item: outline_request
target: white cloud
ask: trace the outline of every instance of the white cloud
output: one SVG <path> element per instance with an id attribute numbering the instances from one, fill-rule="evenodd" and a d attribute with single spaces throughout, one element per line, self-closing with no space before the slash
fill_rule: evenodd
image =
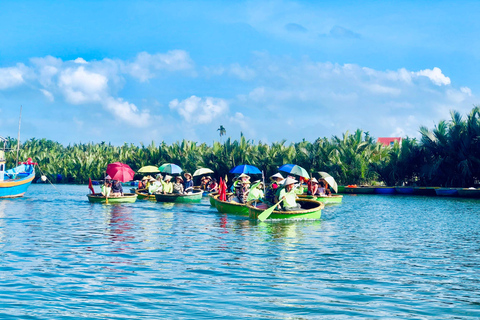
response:
<path id="1" fill-rule="evenodd" d="M 24 83 L 24 77 L 27 70 L 26 66 L 23 64 L 17 64 L 17 66 L 15 67 L 0 68 L 0 90 L 6 89 L 18 86 Z"/>
<path id="2" fill-rule="evenodd" d="M 432 68 L 434 69 L 427 69 L 416 72 L 414 74 L 418 76 L 423 76 L 427 77 L 435 84 L 439 86 L 444 85 L 449 85 L 451 82 L 450 78 L 445 76 L 442 72 L 440 68 L 436 67 Z"/>
<path id="3" fill-rule="evenodd" d="M 40 90 L 49 101 L 52 102 L 54 101 L 54 97 L 52 93 L 47 90 L 43 89 L 40 89 Z"/>
<path id="4" fill-rule="evenodd" d="M 172 50 L 164 54 L 160 53 L 154 54 L 153 55 L 146 52 L 139 53 L 133 62 L 124 64 L 124 68 L 127 73 L 143 82 L 155 77 L 155 72 L 162 70 L 171 71 L 176 71 L 192 69 L 193 67 L 193 62 L 186 51 L 180 50 Z"/>
<path id="5" fill-rule="evenodd" d="M 61 72 L 58 83 L 60 88 L 62 89 L 66 99 L 69 103 L 76 104 L 82 104 L 90 102 L 99 102 L 107 95 L 108 79 L 103 75 L 86 70 L 83 66 L 76 68 L 68 68 Z"/>
<path id="6" fill-rule="evenodd" d="M 192 96 L 182 101 L 178 101 L 177 99 L 172 100 L 169 104 L 170 109 L 177 111 L 179 115 L 183 117 L 186 122 L 196 124 L 204 124 L 212 122 L 213 119 L 227 112 L 228 108 L 228 104 L 225 100 L 217 98 L 207 97 L 203 99 L 195 96 Z"/>
<path id="7" fill-rule="evenodd" d="M 229 70 L 230 74 L 242 80 L 250 80 L 255 77 L 255 71 L 252 69 L 248 67 L 243 67 L 239 65 L 241 64 L 235 63 L 231 65 Z"/>
<path id="8" fill-rule="evenodd" d="M 120 98 L 115 98 L 109 97 L 103 102 L 107 110 L 110 110 L 114 116 L 130 124 L 138 127 L 145 126 L 149 126 L 149 121 L 150 115 L 148 111 L 144 111 L 140 112 L 137 107 L 133 104 L 126 101 Z"/>
<path id="9" fill-rule="evenodd" d="M 82 58 L 80 57 L 79 57 L 73 61 L 76 63 L 79 64 L 88 64 L 88 62 Z"/>

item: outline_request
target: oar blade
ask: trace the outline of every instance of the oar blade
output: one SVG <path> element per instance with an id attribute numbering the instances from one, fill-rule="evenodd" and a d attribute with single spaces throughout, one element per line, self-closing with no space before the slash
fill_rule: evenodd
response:
<path id="1" fill-rule="evenodd" d="M 275 205 L 269 208 L 264 211 L 258 216 L 258 220 L 263 221 L 265 221 L 271 214 L 275 209 L 278 204 L 275 204 Z"/>

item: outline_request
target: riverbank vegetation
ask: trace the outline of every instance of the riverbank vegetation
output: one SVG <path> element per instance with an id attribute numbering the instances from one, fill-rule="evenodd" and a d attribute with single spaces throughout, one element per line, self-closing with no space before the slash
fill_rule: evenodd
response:
<path id="1" fill-rule="evenodd" d="M 451 112 L 451 119 L 440 122 L 431 129 L 422 126 L 419 130 L 421 136 L 420 140 L 405 138 L 392 146 L 383 146 L 367 133 L 359 129 L 352 133 L 346 132 L 341 137 L 319 138 L 313 142 L 305 141 L 287 144 L 285 140 L 268 144 L 247 139 L 242 135 L 239 140 L 226 139 L 224 143 L 216 142 L 211 145 L 184 140 L 169 145 L 163 142 L 158 145 L 153 142 L 147 145 L 125 144 L 121 146 L 114 146 L 106 142 L 98 143 L 74 144 L 65 147 L 60 143 L 44 139 L 31 139 L 20 145 L 20 159 L 24 160 L 30 157 L 38 163 L 37 178 L 43 173 L 53 182 L 72 183 L 86 183 L 89 177 L 93 179 L 103 179 L 107 164 L 118 161 L 129 164 L 135 171 L 146 165 L 160 165 L 168 162 L 178 164 L 187 172 L 192 172 L 201 167 L 207 167 L 215 171 L 218 177 L 223 176 L 233 167 L 240 164 L 253 164 L 268 175 L 275 173 L 279 166 L 286 163 L 295 163 L 305 168 L 310 172 L 325 171 L 333 175 L 340 185 L 353 184 L 369 184 L 381 182 L 387 185 L 415 184 L 420 185 L 462 187 L 472 187 L 480 178 L 480 107 L 475 107 L 465 118 L 459 112 Z M 13 167 L 15 152 L 7 153 L 7 167 Z M 8 138 L 11 146 L 16 146 L 17 142 L 12 138 Z"/>

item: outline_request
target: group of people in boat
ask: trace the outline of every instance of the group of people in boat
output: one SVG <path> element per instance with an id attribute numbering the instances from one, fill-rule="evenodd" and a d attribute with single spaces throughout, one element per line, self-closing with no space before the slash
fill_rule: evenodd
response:
<path id="1" fill-rule="evenodd" d="M 113 180 L 108 174 L 105 178 L 104 184 L 102 185 L 101 190 L 102 195 L 108 197 L 120 197 L 124 195 L 123 191 L 123 187 L 120 181 L 118 180 Z"/>
<path id="2" fill-rule="evenodd" d="M 302 181 L 298 181 L 291 176 L 283 177 L 280 172 L 270 176 L 270 183 L 264 188 L 262 181 L 256 181 L 252 184 L 248 175 L 242 174 L 234 179 L 231 189 L 233 195 L 228 200 L 244 204 L 252 200 L 260 199 L 268 205 L 278 204 L 278 210 L 291 211 L 303 210 L 296 201 L 297 195 L 304 193 Z M 319 181 L 314 177 L 307 182 L 308 188 L 307 194 L 311 195 L 326 196 L 331 195 L 327 182 L 322 179 Z"/>
<path id="3" fill-rule="evenodd" d="M 180 176 L 182 175 L 175 176 L 174 182 L 172 182 L 173 177 L 171 175 L 167 175 L 157 174 L 156 179 L 150 176 L 146 176 L 139 182 L 138 189 L 141 190 L 145 190 L 149 194 L 153 194 L 157 193 L 162 194 L 189 194 L 193 193 L 194 189 L 193 176 L 189 173 L 184 173 L 184 177 Z"/>

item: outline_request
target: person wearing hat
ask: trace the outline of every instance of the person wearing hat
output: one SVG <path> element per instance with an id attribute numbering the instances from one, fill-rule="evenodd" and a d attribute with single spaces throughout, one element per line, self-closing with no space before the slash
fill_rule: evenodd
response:
<path id="1" fill-rule="evenodd" d="M 176 194 L 182 194 L 184 193 L 183 178 L 180 176 L 176 176 L 176 181 L 173 185 L 173 193 Z"/>
<path id="2" fill-rule="evenodd" d="M 288 177 L 283 184 L 284 184 L 284 188 L 280 192 L 278 197 L 278 201 L 282 201 L 282 211 L 294 211 L 303 210 L 300 205 L 296 202 L 296 198 L 297 194 L 303 193 L 303 188 L 296 188 L 295 185 L 298 181 L 292 178 Z"/>
<path id="3" fill-rule="evenodd" d="M 146 176 L 144 177 L 140 180 L 138 184 L 138 188 L 139 190 L 144 189 L 146 188 L 148 177 Z"/>
<path id="4" fill-rule="evenodd" d="M 162 186 L 163 194 L 172 193 L 173 193 L 173 185 L 171 181 L 170 181 L 172 177 L 170 175 L 166 175 L 164 179 L 164 180 L 161 181 Z"/>
<path id="5" fill-rule="evenodd" d="M 319 194 L 318 180 L 315 178 L 311 178 L 308 184 L 308 189 L 307 194 L 310 195 L 315 195 Z"/>
<path id="6" fill-rule="evenodd" d="M 102 195 L 107 197 L 110 195 L 111 191 L 112 184 L 111 182 L 111 178 L 108 174 L 105 178 L 104 184 L 102 185 L 101 190 Z"/>
<path id="7" fill-rule="evenodd" d="M 275 196 L 278 189 L 280 185 L 280 182 L 284 179 L 282 175 L 280 173 L 276 173 L 270 177 L 271 182 L 267 187 L 265 191 L 265 201 L 270 204 L 273 205 L 275 202 Z"/>
<path id="8" fill-rule="evenodd" d="M 161 192 L 162 186 L 161 181 L 158 181 L 152 177 L 149 179 L 149 183 L 148 192 L 149 194 L 153 194 L 157 192 Z"/>
<path id="9" fill-rule="evenodd" d="M 193 193 L 193 190 L 194 184 L 192 179 L 192 175 L 189 173 L 184 173 L 185 180 L 184 185 L 184 192 L 187 193 Z"/>
<path id="10" fill-rule="evenodd" d="M 247 202 L 249 192 L 250 182 L 249 180 L 245 179 L 236 185 L 235 190 L 236 197 L 233 200 L 239 203 L 243 203 L 242 204 Z"/>
<path id="11" fill-rule="evenodd" d="M 250 189 L 249 194 L 248 192 L 247 202 L 253 200 L 261 199 L 264 198 L 263 185 L 262 181 L 258 180 L 254 182 L 254 183 Z"/>
<path id="12" fill-rule="evenodd" d="M 214 192 L 218 192 L 218 184 L 216 178 L 212 178 L 214 179 L 208 184 L 208 191 L 212 193 Z"/>

